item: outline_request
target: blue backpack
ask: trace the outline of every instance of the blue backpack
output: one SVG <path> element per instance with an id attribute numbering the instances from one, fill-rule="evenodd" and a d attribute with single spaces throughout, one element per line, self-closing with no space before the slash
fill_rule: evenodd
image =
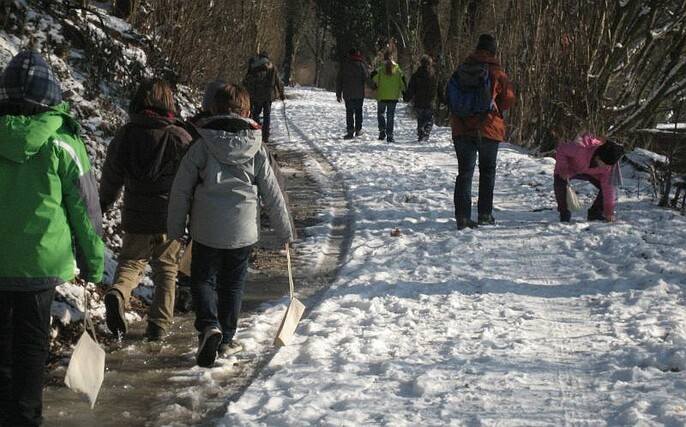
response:
<path id="1" fill-rule="evenodd" d="M 453 115 L 459 117 L 464 117 L 485 114 L 495 109 L 495 104 L 491 94 L 491 81 L 488 63 L 462 63 L 449 79 L 446 90 L 446 99 L 449 111 Z"/>

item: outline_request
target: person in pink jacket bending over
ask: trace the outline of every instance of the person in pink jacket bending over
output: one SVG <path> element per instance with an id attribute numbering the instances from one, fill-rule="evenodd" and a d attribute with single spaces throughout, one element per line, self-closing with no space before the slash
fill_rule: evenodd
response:
<path id="1" fill-rule="evenodd" d="M 624 147 L 616 142 L 588 133 L 569 142 L 561 144 L 556 148 L 556 163 L 554 171 L 554 190 L 561 222 L 571 222 L 571 212 L 567 206 L 566 191 L 568 182 L 573 179 L 587 181 L 599 189 L 597 196 L 587 213 L 588 221 L 601 220 L 615 222 L 615 211 L 616 197 L 615 186 L 621 182 L 621 175 L 617 163 L 624 153 Z"/>

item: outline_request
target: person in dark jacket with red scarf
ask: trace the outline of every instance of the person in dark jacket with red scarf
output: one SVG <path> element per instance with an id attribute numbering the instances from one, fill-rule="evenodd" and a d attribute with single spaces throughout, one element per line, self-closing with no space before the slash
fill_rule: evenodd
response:
<path id="1" fill-rule="evenodd" d="M 436 102 L 438 95 L 438 79 L 433 64 L 432 58 L 425 54 L 420 61 L 420 66 L 412 75 L 404 99 L 407 102 L 412 102 L 417 121 L 417 131 L 418 141 L 428 141 L 430 133 L 433 127 Z"/>
<path id="2" fill-rule="evenodd" d="M 491 35 L 484 34 L 479 37 L 475 52 L 465 59 L 464 63 L 484 63 L 489 65 L 492 98 L 494 102 L 494 108 L 487 113 L 464 117 L 450 116 L 452 136 L 458 162 L 458 174 L 456 181 L 454 194 L 455 214 L 458 230 L 477 227 L 477 225 L 491 225 L 496 222 L 492 214 L 498 144 L 505 139 L 505 125 L 503 112 L 512 107 L 515 101 L 515 95 L 511 82 L 496 57 L 496 41 Z M 471 196 L 472 180 L 476 164 L 477 154 L 479 161 L 479 184 L 477 208 L 478 216 L 476 222 L 471 219 Z"/>
<path id="3" fill-rule="evenodd" d="M 363 106 L 365 95 L 365 85 L 374 88 L 375 86 L 370 77 L 369 71 L 364 63 L 363 57 L 360 51 L 354 48 L 349 50 L 348 55 L 348 59 L 342 64 L 337 77 L 336 96 L 338 103 L 343 99 L 345 103 L 346 113 L 346 134 L 343 139 L 351 139 L 355 136 L 359 136 L 363 134 L 362 126 L 363 118 Z"/>
<path id="4" fill-rule="evenodd" d="M 113 285 L 105 294 L 106 324 L 114 335 L 124 335 L 127 331 L 124 309 L 149 262 L 152 269 L 152 279 L 155 287 L 153 299 L 148 312 L 146 338 L 151 341 L 161 340 L 172 324 L 180 242 L 167 237 L 167 209 L 169 194 L 178 166 L 192 139 L 190 134 L 184 129 L 182 121 L 176 117 L 172 90 L 168 83 L 156 78 L 141 83 L 131 101 L 129 122 L 120 129 L 110 144 L 102 172 L 100 187 L 100 202 L 103 212 L 113 205 L 123 187 L 122 227 L 124 236 Z"/>

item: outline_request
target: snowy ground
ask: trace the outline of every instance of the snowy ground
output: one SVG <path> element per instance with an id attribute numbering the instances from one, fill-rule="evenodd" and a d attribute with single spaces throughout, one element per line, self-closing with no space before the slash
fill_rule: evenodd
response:
<path id="1" fill-rule="evenodd" d="M 552 193 L 552 158 L 536 159 L 514 145 L 501 144 L 495 200 L 497 226 L 457 232 L 454 224 L 452 199 L 456 162 L 448 128 L 436 128 L 429 143 L 416 143 L 413 122 L 404 105 L 399 106 L 395 145 L 376 140 L 375 104 L 372 99 L 365 102 L 365 137 L 344 142 L 344 109 L 332 93 L 313 89 L 290 90 L 287 104 L 288 128 L 284 127 L 280 102 L 274 106 L 276 136 L 282 148 L 319 151 L 346 181 L 353 213 L 354 235 L 349 255 L 331 289 L 307 311 L 292 345 L 282 348 L 239 400 L 231 403 L 220 425 L 358 426 L 362 425 L 431 426 L 685 425 L 686 419 L 686 309 L 683 304 L 686 287 L 686 219 L 675 212 L 656 208 L 647 182 L 624 167 L 625 183 L 619 192 L 618 223 L 589 223 L 577 212 L 571 225 L 559 224 Z M 249 349 L 272 339 L 283 305 L 246 319 L 239 335 Z M 301 249 L 316 248 L 327 235 L 324 225 L 300 242 Z M 580 184 L 577 188 L 587 207 L 595 191 Z M 223 363 L 211 370 L 229 369 L 231 363 Z M 211 385 L 211 378 L 198 372 Z"/>

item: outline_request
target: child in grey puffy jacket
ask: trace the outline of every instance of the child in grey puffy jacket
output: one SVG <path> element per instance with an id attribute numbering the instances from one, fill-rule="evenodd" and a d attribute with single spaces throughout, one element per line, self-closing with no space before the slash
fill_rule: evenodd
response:
<path id="1" fill-rule="evenodd" d="M 264 204 L 279 242 L 285 244 L 294 240 L 295 236 L 284 197 L 269 162 L 268 154 L 262 143 L 260 126 L 249 118 L 250 100 L 248 92 L 240 85 L 226 84 L 217 90 L 211 108 L 212 116 L 198 122 L 202 138 L 192 145 L 179 167 L 170 195 L 168 218 L 169 238 L 183 238 L 189 216 L 189 230 L 193 243 L 191 262 L 191 289 L 196 318 L 195 327 L 200 332 L 197 362 L 198 366 L 212 366 L 218 352 L 228 353 L 240 350 L 240 345 L 234 341 L 251 250 L 253 245 L 259 240 L 259 223 L 260 203 Z"/>

